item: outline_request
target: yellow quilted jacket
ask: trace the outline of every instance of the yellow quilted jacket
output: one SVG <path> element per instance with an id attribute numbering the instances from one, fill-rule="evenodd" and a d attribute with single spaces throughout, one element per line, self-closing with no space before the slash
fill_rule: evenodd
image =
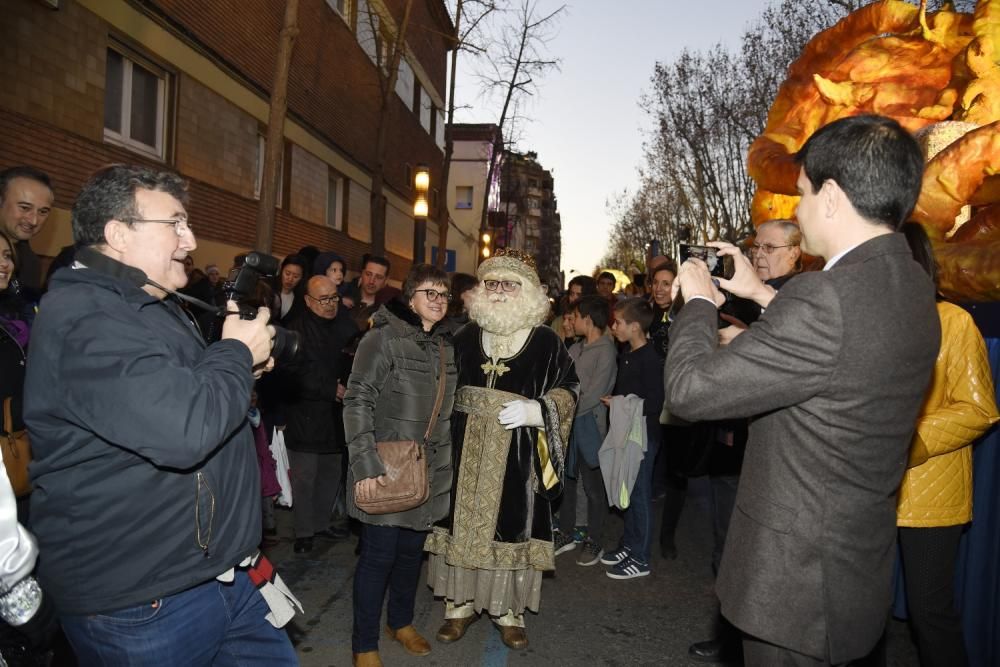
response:
<path id="1" fill-rule="evenodd" d="M 908 469 L 903 478 L 898 495 L 897 520 L 899 527 L 933 527 L 963 524 L 972 519 L 972 443 L 999 419 L 994 390 L 985 344 L 969 314 L 958 306 L 939 301 L 938 308 L 942 331 L 942 343 L 911 448 Z"/>

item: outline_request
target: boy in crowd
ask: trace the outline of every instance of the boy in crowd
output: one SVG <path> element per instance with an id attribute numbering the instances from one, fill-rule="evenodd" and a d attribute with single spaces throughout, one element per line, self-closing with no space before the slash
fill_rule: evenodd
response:
<path id="1" fill-rule="evenodd" d="M 615 305 L 612 333 L 619 343 L 626 344 L 619 355 L 617 378 L 614 391 L 615 396 L 636 395 L 643 400 L 643 414 L 646 423 L 647 445 L 624 515 L 624 533 L 620 547 L 600 559 L 601 563 L 610 566 L 606 574 L 612 579 L 628 579 L 645 576 L 650 573 L 650 547 L 652 536 L 651 486 L 654 463 L 660 442 L 659 418 L 664 400 L 663 368 L 665 362 L 647 341 L 646 332 L 652 323 L 653 311 L 649 303 L 642 298 L 634 297 L 621 300 Z M 612 396 L 606 396 L 600 400 L 609 406 Z"/>
<path id="2" fill-rule="evenodd" d="M 613 389 L 617 373 L 615 346 L 609 337 L 603 334 L 608 320 L 608 306 L 605 298 L 595 295 L 587 295 L 576 302 L 571 311 L 574 333 L 584 338 L 570 346 L 569 355 L 574 361 L 580 381 L 580 395 L 571 435 L 567 470 L 579 483 L 566 483 L 560 516 L 561 523 L 568 531 L 576 524 L 578 488 L 582 487 L 587 499 L 588 535 L 581 543 L 577 563 L 583 566 L 595 565 L 603 554 L 605 518 L 608 514 L 608 504 L 598 458 L 598 451 L 607 433 L 608 409 L 601 399 Z M 557 539 L 556 552 L 572 550 L 573 536 L 560 534 Z"/>

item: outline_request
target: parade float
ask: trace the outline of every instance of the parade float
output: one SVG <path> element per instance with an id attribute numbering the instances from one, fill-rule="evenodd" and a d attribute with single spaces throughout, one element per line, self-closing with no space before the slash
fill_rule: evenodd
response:
<path id="1" fill-rule="evenodd" d="M 898 0 L 882 0 L 851 13 L 834 26 L 816 35 L 793 63 L 770 110 L 765 130 L 750 146 L 747 167 L 758 188 L 751 207 L 754 225 L 770 219 L 793 217 L 797 199 L 795 185 L 799 170 L 793 156 L 815 130 L 840 117 L 871 113 L 892 117 L 917 136 L 928 157 L 921 193 L 912 218 L 925 227 L 936 249 L 942 292 L 950 298 L 966 301 L 1000 301 L 1000 0 L 980 0 L 971 14 L 956 12 L 947 4 L 938 12 L 928 12 L 925 0 L 918 6 Z"/>

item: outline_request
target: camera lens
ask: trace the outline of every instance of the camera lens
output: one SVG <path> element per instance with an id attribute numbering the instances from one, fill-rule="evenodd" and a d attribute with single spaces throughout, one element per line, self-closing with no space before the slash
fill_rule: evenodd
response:
<path id="1" fill-rule="evenodd" d="M 274 326 L 275 334 L 272 343 L 271 355 L 275 360 L 276 363 L 286 363 L 292 360 L 296 356 L 299 345 L 299 336 L 297 332 L 291 331 L 278 326 Z"/>

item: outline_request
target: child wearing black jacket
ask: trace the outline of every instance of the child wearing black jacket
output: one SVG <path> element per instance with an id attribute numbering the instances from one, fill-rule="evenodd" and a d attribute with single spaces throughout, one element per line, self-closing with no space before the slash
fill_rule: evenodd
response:
<path id="1" fill-rule="evenodd" d="M 647 447 L 624 514 L 625 528 L 621 546 L 618 550 L 604 555 L 600 563 L 610 566 L 606 574 L 612 579 L 628 579 L 646 576 L 650 573 L 650 547 L 652 536 L 652 509 L 651 492 L 654 463 L 660 443 L 660 429 L 659 420 L 664 400 L 664 386 L 663 377 L 664 361 L 648 342 L 646 333 L 652 321 L 653 313 L 649 303 L 639 298 L 630 298 L 615 303 L 612 333 L 619 342 L 626 344 L 619 355 L 617 379 L 613 395 L 622 396 L 633 394 L 643 399 L 643 413 L 646 423 Z M 606 404 L 610 403 L 611 396 L 602 399 Z"/>

